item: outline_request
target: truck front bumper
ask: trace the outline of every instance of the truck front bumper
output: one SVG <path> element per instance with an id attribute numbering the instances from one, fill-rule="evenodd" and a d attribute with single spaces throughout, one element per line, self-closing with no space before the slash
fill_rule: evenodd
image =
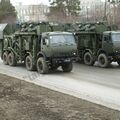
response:
<path id="1" fill-rule="evenodd" d="M 74 58 L 54 58 L 52 59 L 52 63 L 60 64 L 65 63 L 75 62 L 76 60 L 76 58 L 72 57 Z"/>

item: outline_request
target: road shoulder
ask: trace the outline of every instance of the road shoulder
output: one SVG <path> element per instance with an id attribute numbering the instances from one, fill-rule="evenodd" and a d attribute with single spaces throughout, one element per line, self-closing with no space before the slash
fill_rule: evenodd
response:
<path id="1" fill-rule="evenodd" d="M 86 101 L 78 98 L 72 97 L 72 96 L 57 92 L 48 89 L 37 85 L 20 80 L 15 78 L 0 74 L 0 118 L 3 120 L 9 119 L 10 120 L 59 120 L 116 120 L 120 119 L 120 112 L 95 104 Z"/>

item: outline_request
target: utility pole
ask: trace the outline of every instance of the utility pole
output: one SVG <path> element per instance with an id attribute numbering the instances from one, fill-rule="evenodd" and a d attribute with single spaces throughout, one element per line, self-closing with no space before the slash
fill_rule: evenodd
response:
<path id="1" fill-rule="evenodd" d="M 112 11 L 113 15 L 112 14 L 113 17 L 113 24 L 115 24 L 116 20 L 116 8 L 118 4 L 119 2 L 120 4 L 120 0 L 108 0 L 109 3 L 112 4 L 113 8 L 113 13 Z"/>
<path id="2" fill-rule="evenodd" d="M 114 10 L 113 15 L 113 23 L 114 25 L 116 20 L 115 19 L 116 15 L 114 14 L 116 14 L 116 10 L 114 9 L 116 9 L 115 5 L 115 1 L 113 4 L 113 12 Z"/>
<path id="3" fill-rule="evenodd" d="M 107 21 L 107 0 L 105 0 L 104 9 L 104 14 L 103 21 Z"/>
<path id="4" fill-rule="evenodd" d="M 86 15 L 87 19 L 87 23 L 89 20 L 89 11 L 90 7 L 88 7 L 90 6 L 86 7 L 86 14 L 87 16 Z"/>

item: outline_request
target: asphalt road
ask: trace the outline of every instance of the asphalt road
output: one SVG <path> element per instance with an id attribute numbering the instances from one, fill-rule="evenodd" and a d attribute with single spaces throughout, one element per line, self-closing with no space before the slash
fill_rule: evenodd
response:
<path id="1" fill-rule="evenodd" d="M 93 66 L 87 66 L 83 64 L 77 64 L 79 63 L 75 64 L 74 63 L 74 68 L 73 73 L 75 73 L 70 75 L 70 76 L 75 79 L 79 79 L 87 82 L 94 83 L 101 85 L 108 86 L 108 87 L 117 88 L 119 89 L 120 87 L 120 68 L 117 63 L 112 63 L 109 68 L 102 68 L 98 67 L 97 63 Z"/>
<path id="2" fill-rule="evenodd" d="M 120 67 L 115 63 L 114 63 L 108 68 L 99 68 L 96 62 L 96 65 L 92 67 L 77 63 L 74 64 L 74 68 L 72 72 L 70 73 L 63 73 L 60 68 L 58 71 L 52 72 L 50 74 L 46 75 L 39 75 L 37 72 L 33 72 L 27 71 L 23 65 L 19 65 L 16 67 L 11 67 L 3 65 L 2 61 L 0 61 L 0 73 L 6 74 L 11 76 L 19 78 L 45 87 L 61 92 L 75 96 L 95 103 L 99 104 L 115 109 L 120 110 Z"/>

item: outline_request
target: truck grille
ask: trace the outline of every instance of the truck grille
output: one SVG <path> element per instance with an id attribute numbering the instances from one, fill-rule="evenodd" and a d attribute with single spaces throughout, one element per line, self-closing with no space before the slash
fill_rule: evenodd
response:
<path id="1" fill-rule="evenodd" d="M 72 53 L 68 52 L 70 53 L 59 52 L 55 54 L 52 56 L 57 57 L 71 57 L 72 55 Z"/>

